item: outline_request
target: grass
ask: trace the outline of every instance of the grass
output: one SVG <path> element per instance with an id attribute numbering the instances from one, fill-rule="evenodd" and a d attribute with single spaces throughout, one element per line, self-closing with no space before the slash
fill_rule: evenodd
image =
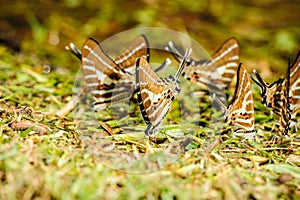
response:
<path id="1" fill-rule="evenodd" d="M 90 35 L 101 41 L 119 32 L 136 27 L 159 26 L 181 31 L 190 35 L 212 53 L 227 38 L 234 36 L 240 41 L 242 62 L 248 67 L 249 73 L 252 68 L 259 69 L 268 81 L 273 81 L 284 73 L 288 59 L 293 60 L 299 48 L 299 22 L 297 12 L 300 4 L 294 0 L 282 2 L 276 0 L 243 2 L 239 1 L 203 1 L 196 3 L 192 1 L 146 1 L 130 4 L 120 1 L 104 1 L 100 5 L 98 1 L 66 1 L 62 3 L 51 1 L 18 2 L 4 5 L 0 8 L 4 23 L 0 24 L 10 34 L 0 34 L 0 38 L 18 52 L 11 51 L 8 47 L 0 46 L 0 199 L 205 199 L 300 199 L 300 136 L 298 132 L 291 133 L 290 137 L 273 140 L 278 134 L 271 129 L 278 120 L 260 102 L 259 88 L 253 85 L 255 104 L 255 121 L 258 132 L 257 141 L 243 141 L 233 137 L 229 126 L 221 130 L 210 125 L 211 112 L 207 97 L 202 95 L 198 106 L 201 112 L 195 111 L 196 117 L 186 116 L 185 120 L 196 123 L 181 125 L 180 113 L 175 109 L 167 116 L 168 126 L 153 139 L 147 139 L 143 134 L 144 123 L 135 101 L 130 106 L 130 115 L 116 122 L 111 116 L 111 111 L 99 113 L 95 116 L 100 119 L 102 127 L 96 126 L 82 126 L 82 129 L 75 129 L 79 121 L 75 116 L 66 109 L 58 113 L 64 106 L 70 105 L 77 71 L 80 66 L 80 62 L 63 50 L 66 44 L 74 40 L 79 47 Z M 192 111 L 196 102 L 186 96 L 182 99 L 190 102 L 180 111 Z M 179 108 L 179 102 L 175 101 L 172 107 Z M 56 38 L 60 39 L 59 44 L 55 45 Z"/>
<path id="2" fill-rule="evenodd" d="M 71 100 L 72 90 L 74 81 L 72 76 L 68 77 L 58 73 L 43 74 L 42 68 L 33 68 L 23 63 L 18 54 L 14 55 L 1 46 L 0 104 L 0 195 L 1 199 L 246 199 L 296 199 L 300 197 L 300 160 L 300 136 L 296 133 L 292 134 L 289 139 L 278 140 L 271 144 L 271 139 L 275 134 L 267 130 L 276 122 L 272 117 L 268 115 L 268 110 L 259 104 L 259 88 L 253 87 L 256 100 L 256 126 L 258 130 L 258 141 L 242 141 L 232 137 L 230 129 L 226 129 L 218 136 L 218 140 L 211 144 L 205 139 L 214 130 L 202 126 L 191 135 L 193 142 L 186 146 L 180 138 L 188 136 L 178 132 L 178 126 L 170 126 L 166 128 L 164 133 L 159 134 L 155 139 L 149 140 L 143 136 L 142 129 L 136 128 L 133 133 L 115 134 L 120 132 L 107 113 L 102 115 L 112 133 L 103 140 L 103 136 L 108 134 L 104 129 L 90 127 L 87 133 L 89 137 L 83 137 L 75 127 L 74 119 L 72 113 L 62 118 L 53 114 Z M 168 147 L 172 150 L 175 144 L 176 157 L 169 157 L 159 152 Z M 207 124 L 206 118 L 209 119 L 208 105 L 202 105 L 205 112 L 201 113 L 203 118 L 201 124 Z M 174 116 L 168 116 L 169 120 L 175 119 L 179 115 L 175 111 Z M 139 115 L 136 119 L 139 123 L 143 123 Z M 123 162 L 127 159 L 133 162 Z M 150 156 L 142 157 L 145 153 Z M 143 173 L 129 173 L 134 172 L 145 172 Z"/>

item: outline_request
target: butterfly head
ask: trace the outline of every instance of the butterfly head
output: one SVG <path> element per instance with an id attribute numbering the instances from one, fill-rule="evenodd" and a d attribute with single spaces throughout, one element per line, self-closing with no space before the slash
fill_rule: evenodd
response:
<path id="1" fill-rule="evenodd" d="M 185 69 L 188 64 L 188 60 L 192 52 L 192 49 L 186 49 L 185 55 L 184 55 L 182 60 L 181 61 L 179 68 L 175 76 L 170 75 L 167 80 L 168 80 L 173 83 L 172 86 L 172 91 L 174 91 L 174 95 L 176 95 L 180 93 L 180 76 Z"/>
<path id="2" fill-rule="evenodd" d="M 261 91 L 261 95 L 262 101 L 261 99 L 262 104 L 268 107 L 274 107 L 274 95 L 276 91 L 278 86 L 277 82 L 275 82 L 271 84 L 266 83 L 262 78 L 259 73 L 255 70 L 253 70 L 254 73 L 257 79 L 251 76 L 251 79 L 260 87 Z"/>
<path id="3" fill-rule="evenodd" d="M 201 77 L 201 73 L 197 72 L 199 71 L 197 66 L 191 65 L 186 65 L 189 67 L 186 67 L 182 74 L 182 76 L 188 80 L 192 81 L 193 82 L 197 82 L 197 80 Z"/>

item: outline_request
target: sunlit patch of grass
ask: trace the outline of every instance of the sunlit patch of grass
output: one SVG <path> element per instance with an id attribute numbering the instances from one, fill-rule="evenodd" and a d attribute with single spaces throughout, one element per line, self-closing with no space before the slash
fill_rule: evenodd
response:
<path id="1" fill-rule="evenodd" d="M 35 58 L 31 64 L 21 64 L 24 60 L 0 47 L 0 199 L 31 199 L 35 198 L 56 199 L 137 199 L 141 198 L 158 199 L 247 199 L 277 199 L 300 198 L 299 178 L 300 156 L 300 137 L 298 133 L 291 133 L 287 139 L 272 129 L 278 120 L 274 118 L 269 109 L 260 104 L 259 88 L 254 89 L 256 127 L 258 131 L 256 140 L 245 141 L 233 137 L 231 128 L 223 123 L 221 113 L 213 113 L 208 95 L 204 95 L 199 101 L 200 110 L 195 111 L 192 103 L 182 106 L 181 101 L 175 101 L 162 129 L 155 137 L 147 138 L 144 133 L 146 125 L 139 110 L 136 100 L 130 103 L 128 113 L 121 111 L 122 117 L 115 117 L 118 110 L 107 110 L 100 112 L 85 113 L 74 123 L 74 112 L 62 118 L 53 114 L 71 99 L 74 80 L 73 73 L 67 76 L 54 72 L 46 74 L 37 66 L 44 63 Z M 103 122 L 90 125 L 91 119 Z M 196 120 L 189 112 L 199 114 Z M 78 127 L 82 121 L 86 123 Z M 85 102 L 87 106 L 91 102 Z"/>

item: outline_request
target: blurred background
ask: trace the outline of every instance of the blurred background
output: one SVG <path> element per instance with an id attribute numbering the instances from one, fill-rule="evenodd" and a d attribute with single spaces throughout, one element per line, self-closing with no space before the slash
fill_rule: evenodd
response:
<path id="1" fill-rule="evenodd" d="M 263 73 L 263 77 L 272 80 L 272 74 L 283 76 L 289 59 L 293 61 L 300 48 L 300 4 L 298 0 L 267 0 L 263 1 L 257 0 L 240 1 L 218 0 L 199 1 L 175 0 L 170 1 L 148 0 L 141 1 L 133 0 L 129 1 L 113 0 L 68 0 L 58 1 L 42 0 L 6 1 L 0 0 L 0 44 L 6 46 L 10 51 L 26 55 L 32 65 L 37 65 L 40 60 L 54 67 L 61 66 L 69 70 L 77 70 L 80 63 L 70 53 L 65 50 L 65 46 L 72 42 L 80 48 L 85 39 L 91 36 L 101 41 L 119 32 L 138 27 L 162 27 L 180 31 L 189 35 L 198 42 L 211 54 L 228 38 L 234 36 L 240 41 L 241 49 L 241 61 L 250 68 L 256 68 Z"/>

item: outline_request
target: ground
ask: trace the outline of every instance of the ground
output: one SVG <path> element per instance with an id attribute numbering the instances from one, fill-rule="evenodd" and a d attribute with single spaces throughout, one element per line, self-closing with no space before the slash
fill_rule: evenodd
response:
<path id="1" fill-rule="evenodd" d="M 243 141 L 239 138 L 233 138 L 229 128 L 217 133 L 217 139 L 206 141 L 208 135 L 215 130 L 207 127 L 211 116 L 207 96 L 200 100 L 203 111 L 199 120 L 200 127 L 192 136 L 192 143 L 186 146 L 181 142 L 176 140 L 178 113 L 172 111 L 166 119 L 174 125 L 166 126 L 166 131 L 149 140 L 141 134 L 131 135 L 122 132 L 107 113 L 100 115 L 102 129 L 90 127 L 89 131 L 95 133 L 95 137 L 85 141 L 76 126 L 73 113 L 64 107 L 72 100 L 75 77 L 81 62 L 63 48 L 71 42 L 80 47 L 87 37 L 94 37 L 101 41 L 119 32 L 138 27 L 157 26 L 173 29 L 188 34 L 203 46 L 211 54 L 228 38 L 234 36 L 239 40 L 241 47 L 241 59 L 250 73 L 254 68 L 261 72 L 267 81 L 273 81 L 284 75 L 288 61 L 294 59 L 299 49 L 300 17 L 298 13 L 299 5 L 298 1 L 286 1 L 270 0 L 262 2 L 254 0 L 248 2 L 230 1 L 210 1 L 206 2 L 180 1 L 165 2 L 147 1 L 140 2 L 104 1 L 99 5 L 98 1 L 64 1 L 64 5 L 52 1 L 7 3 L 1 6 L 0 26 L 3 30 L 0 37 L 0 199 L 300 199 L 300 138 L 299 131 L 293 132 L 286 138 L 271 129 L 278 120 L 271 112 L 260 103 L 260 90 L 252 81 L 255 104 L 255 119 L 257 132 L 257 140 Z M 141 154 L 159 152 L 167 144 L 178 142 L 183 147 L 175 160 L 168 163 L 162 155 L 158 155 L 154 161 L 148 158 L 142 162 L 136 162 L 129 167 L 125 162 L 112 167 L 100 159 L 110 155 L 109 150 L 111 143 L 99 143 L 98 135 L 106 135 L 119 151 L 114 155 L 131 159 L 125 152 L 134 152 L 136 157 Z M 133 103 L 131 115 L 138 124 L 143 126 L 144 121 Z M 90 150 L 96 150 L 97 155 Z"/>

